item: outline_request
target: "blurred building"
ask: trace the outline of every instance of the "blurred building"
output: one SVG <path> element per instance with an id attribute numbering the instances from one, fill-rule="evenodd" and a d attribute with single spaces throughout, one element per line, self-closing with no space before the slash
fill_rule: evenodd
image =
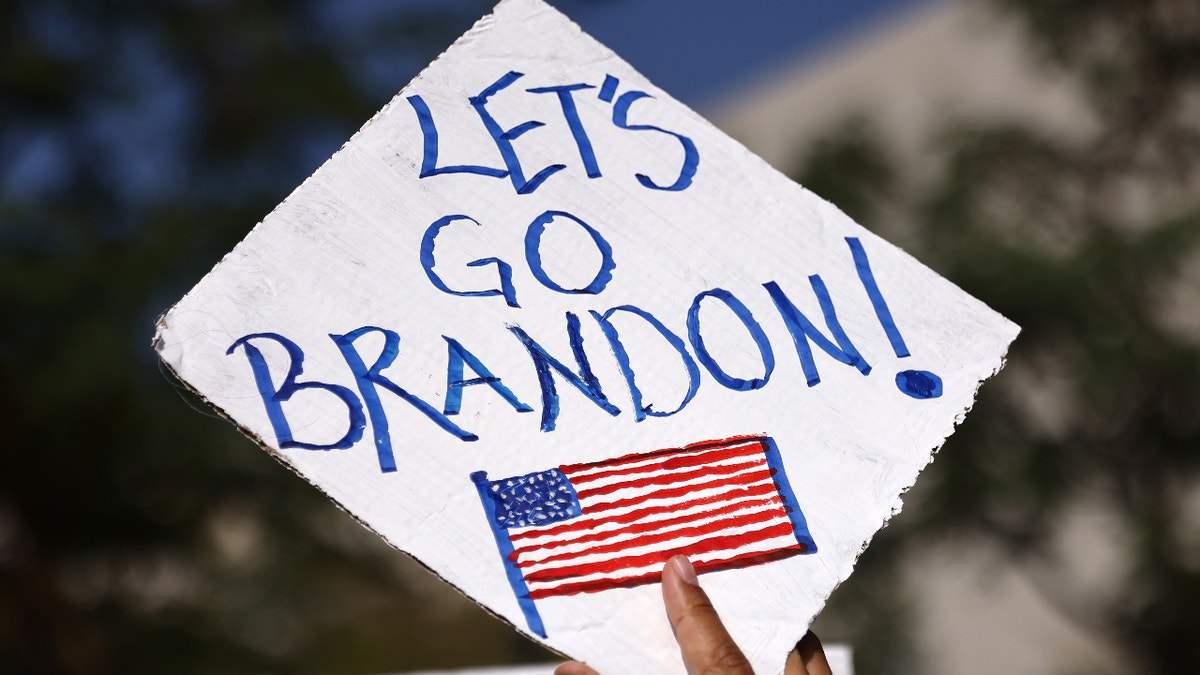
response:
<path id="1" fill-rule="evenodd" d="M 819 58 L 805 58 L 791 66 L 784 64 L 737 91 L 731 92 L 705 112 L 708 118 L 774 166 L 784 171 L 816 140 L 851 115 L 866 115 L 908 164 L 926 153 L 948 121 L 1036 123 L 1059 133 L 1080 136 L 1089 129 L 1088 112 L 1071 78 L 1042 71 L 1017 26 L 980 0 L 929 0 L 902 14 L 889 16 Z"/>

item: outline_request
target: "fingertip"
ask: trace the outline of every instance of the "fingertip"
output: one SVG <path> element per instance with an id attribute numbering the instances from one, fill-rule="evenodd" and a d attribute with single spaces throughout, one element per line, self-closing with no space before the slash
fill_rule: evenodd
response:
<path id="1" fill-rule="evenodd" d="M 554 670 L 554 675 L 599 675 L 599 673 L 582 662 L 574 661 L 570 661 L 560 665 Z"/>
<path id="2" fill-rule="evenodd" d="M 663 568 L 661 589 L 666 612 L 673 632 L 677 632 L 678 625 L 690 606 L 696 602 L 695 596 L 703 595 L 703 591 L 699 586 L 695 571 L 688 559 L 682 555 L 676 555 L 667 561 Z"/>
<path id="3" fill-rule="evenodd" d="M 683 555 L 674 555 L 668 562 L 664 569 L 664 577 L 669 575 L 692 586 L 699 586 L 698 577 L 693 565 L 687 557 Z"/>
<path id="4" fill-rule="evenodd" d="M 707 673 L 713 675 L 730 675 L 751 673 L 749 662 L 726 630 L 705 591 L 700 587 L 695 569 L 686 557 L 679 555 L 668 560 L 663 569 L 662 591 L 668 620 L 678 642 L 686 670 L 690 673 Z"/>
<path id="5" fill-rule="evenodd" d="M 832 675 L 830 667 L 821 642 L 816 634 L 809 630 L 796 645 L 795 651 L 804 667 L 804 671 L 810 675 Z"/>

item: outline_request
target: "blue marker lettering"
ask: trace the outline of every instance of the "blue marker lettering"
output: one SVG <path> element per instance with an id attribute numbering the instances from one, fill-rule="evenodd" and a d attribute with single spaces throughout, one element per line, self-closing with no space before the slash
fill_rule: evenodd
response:
<path id="1" fill-rule="evenodd" d="M 578 374 L 553 357 L 527 333 L 520 326 L 508 325 L 509 329 L 524 345 L 532 360 L 538 377 L 542 394 L 543 406 L 540 429 L 545 433 L 554 430 L 559 409 L 557 392 L 552 371 L 556 371 L 568 382 L 604 411 L 613 416 L 620 415 L 620 409 L 608 401 L 603 392 L 600 383 L 591 370 L 583 345 L 580 321 L 574 313 L 566 312 L 568 336 L 572 351 L 579 368 Z"/>
<path id="2" fill-rule="evenodd" d="M 518 412 L 532 412 L 533 408 L 520 401 L 515 394 L 485 367 L 480 360 L 453 338 L 443 336 L 448 345 L 447 388 L 445 404 L 443 410 L 447 416 L 460 413 L 463 389 L 468 386 L 487 384 Z M 464 380 L 464 365 L 470 367 L 478 377 Z"/>
<path id="3" fill-rule="evenodd" d="M 689 353 L 683 340 L 669 329 L 659 320 L 648 312 L 632 305 L 623 305 L 610 309 L 602 314 L 592 311 L 590 312 L 601 328 L 608 340 L 622 372 L 626 380 L 633 404 L 636 420 L 640 422 L 648 416 L 665 417 L 670 416 L 682 410 L 694 397 L 700 384 L 700 372 L 696 362 Z M 643 405 L 643 396 L 637 385 L 628 354 L 616 328 L 611 321 L 612 315 L 618 311 L 630 313 L 641 318 L 651 325 L 676 351 L 688 373 L 689 381 L 689 388 L 679 405 L 674 410 L 666 411 L 652 410 L 652 405 Z"/>
<path id="4" fill-rule="evenodd" d="M 690 341 L 700 361 L 714 378 L 723 386 L 736 391 L 747 391 L 761 388 L 768 382 L 775 363 L 772 347 L 765 333 L 748 308 L 728 291 L 718 288 L 700 293 L 695 297 L 688 314 L 687 323 Z M 764 372 L 761 378 L 743 379 L 728 375 L 716 362 L 705 347 L 701 332 L 699 315 L 702 301 L 708 297 L 713 297 L 726 305 L 745 326 L 758 348 L 764 367 Z"/>
<path id="5" fill-rule="evenodd" d="M 460 428 L 434 407 L 399 386 L 381 374 L 382 370 L 390 366 L 399 354 L 400 336 L 393 331 L 371 326 L 364 326 L 344 335 L 330 334 L 354 376 L 371 419 L 380 467 L 383 472 L 394 472 L 396 468 L 390 437 L 388 422 L 379 397 L 377 385 L 395 394 L 418 410 L 445 431 L 464 441 L 478 441 L 477 436 Z M 385 343 L 379 357 L 368 369 L 354 344 L 359 337 L 376 331 L 384 336 Z"/>
<path id="6" fill-rule="evenodd" d="M 469 102 L 476 111 L 495 143 L 509 172 L 509 177 L 518 194 L 528 194 L 533 192 L 551 175 L 565 167 L 565 165 L 557 164 L 546 167 L 527 180 L 511 142 L 532 129 L 545 125 L 539 121 L 529 121 L 506 130 L 502 128 L 487 109 L 488 99 L 511 85 L 524 74 L 510 71 L 475 96 L 470 98 Z"/>
<path id="7" fill-rule="evenodd" d="M 619 85 L 619 79 L 611 75 L 606 75 L 605 79 L 598 93 L 598 98 L 607 103 L 611 103 Z"/>
<path id="8" fill-rule="evenodd" d="M 329 450 L 349 448 L 362 438 L 366 422 L 361 403 L 351 390 L 343 386 L 315 381 L 297 382 L 297 377 L 302 374 L 304 355 L 300 347 L 290 340 L 276 333 L 258 333 L 245 336 L 235 341 L 227 350 L 226 354 L 230 355 L 241 345 L 251 366 L 257 387 L 281 449 Z M 319 444 L 300 442 L 294 439 L 282 405 L 300 390 L 321 390 L 331 393 L 344 403 L 348 412 L 348 427 L 341 439 L 329 444 Z M 271 340 L 283 346 L 289 355 L 289 364 L 283 385 L 277 389 L 273 384 L 265 357 L 253 343 L 254 340 Z"/>
<path id="9" fill-rule="evenodd" d="M 503 178 L 508 175 L 508 171 L 489 167 L 474 165 L 455 165 L 443 167 L 437 167 L 439 148 L 439 134 L 431 112 L 428 106 L 419 95 L 411 95 L 407 100 L 416 113 L 423 136 L 423 158 L 419 177 L 423 179 L 440 174 L 465 173 L 475 174 L 498 178 Z"/>
<path id="10" fill-rule="evenodd" d="M 629 109 L 633 102 L 643 98 L 652 98 L 644 91 L 629 91 L 618 97 L 613 109 L 612 123 L 620 128 L 636 131 L 653 131 L 673 137 L 680 142 L 684 150 L 684 158 L 679 175 L 672 184 L 664 186 L 657 184 L 649 177 L 643 174 L 636 174 L 637 180 L 646 188 L 669 191 L 680 191 L 689 187 L 698 168 L 699 158 L 695 144 L 689 137 L 651 125 L 628 123 L 628 115 Z"/>
<path id="11" fill-rule="evenodd" d="M 589 178 L 597 178 L 602 176 L 589 138 L 580 118 L 572 93 L 577 90 L 594 88 L 594 85 L 580 84 L 563 85 L 528 89 L 529 93 L 553 93 L 557 94 L 564 117 L 575 141 L 579 153 Z"/>
<path id="12" fill-rule="evenodd" d="M 423 237 L 420 252 L 420 260 L 427 277 L 436 288 L 448 294 L 459 296 L 477 297 L 503 295 L 508 306 L 518 308 L 515 288 L 512 282 L 512 270 L 509 264 L 497 258 L 492 257 L 479 259 L 467 263 L 467 267 L 478 267 L 495 264 L 501 288 L 471 291 L 457 291 L 449 288 L 437 273 L 433 269 L 435 265 L 434 251 L 436 239 L 441 230 L 456 220 L 465 220 L 481 227 L 481 224 L 468 216 L 460 214 L 443 216 L 428 227 Z"/>
<path id="13" fill-rule="evenodd" d="M 842 363 L 854 366 L 864 375 L 871 373 L 871 367 L 859 353 L 842 328 L 836 314 L 834 306 L 822 279 L 817 275 L 811 275 L 809 280 L 820 305 L 825 321 L 837 344 L 836 345 L 821 333 L 803 313 L 795 306 L 774 281 L 764 284 L 792 337 L 808 386 L 813 387 L 821 381 L 809 342 L 810 339 L 827 354 Z"/>
<path id="14" fill-rule="evenodd" d="M 847 237 L 846 242 L 850 248 L 857 272 L 879 321 L 897 358 L 905 358 L 910 356 L 909 350 L 896 324 L 874 277 L 867 254 L 859 239 L 854 237 Z M 943 384 L 940 376 L 932 372 L 923 370 L 906 370 L 896 374 L 895 382 L 898 389 L 905 394 L 915 399 L 931 399 L 940 397 L 943 392 Z"/>
<path id="15" fill-rule="evenodd" d="M 598 294 L 604 290 L 611 278 L 615 263 L 612 253 L 612 247 L 599 232 L 574 215 L 563 211 L 548 210 L 537 217 L 528 227 L 525 238 L 526 257 L 531 271 L 537 280 L 549 289 L 565 294 Z M 541 240 L 547 225 L 559 216 L 575 222 L 587 231 L 601 256 L 601 265 L 594 278 L 587 286 L 577 289 L 567 289 L 552 280 L 543 268 L 540 250 Z"/>

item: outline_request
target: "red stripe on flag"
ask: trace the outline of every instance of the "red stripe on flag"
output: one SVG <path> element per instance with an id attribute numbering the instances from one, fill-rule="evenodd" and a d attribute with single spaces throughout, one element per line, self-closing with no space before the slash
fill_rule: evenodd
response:
<path id="1" fill-rule="evenodd" d="M 561 581 L 592 574 L 613 573 L 624 569 L 640 567 L 662 561 L 662 551 L 582 564 L 550 570 L 537 571 L 524 575 L 528 583 Z M 672 549 L 674 553 L 686 555 L 690 558 L 699 555 L 729 549 L 741 548 L 770 538 L 793 535 L 791 523 L 780 523 L 754 531 L 706 538 L 681 548 Z"/>
<path id="2" fill-rule="evenodd" d="M 740 515 L 730 515 L 682 527 L 674 526 L 697 522 L 697 517 L 687 516 L 666 521 L 655 522 L 613 533 L 601 533 L 594 538 L 612 538 L 616 535 L 639 535 L 632 538 L 589 548 L 584 551 L 563 553 L 536 560 L 520 561 L 521 551 L 515 551 L 510 557 L 519 568 L 523 568 L 577 559 L 585 556 L 605 554 L 649 546 L 688 536 L 701 536 L 757 524 L 778 524 L 779 519 L 786 519 L 786 515 L 781 508 Z M 569 543 L 582 543 L 581 539 Z"/>
<path id="3" fill-rule="evenodd" d="M 646 501 L 645 497 L 633 498 L 612 502 L 601 508 L 589 508 L 584 515 L 558 524 L 525 529 L 518 531 L 510 531 L 510 540 L 515 544 L 521 541 L 569 534 L 580 531 L 588 531 L 609 524 L 627 524 L 636 522 L 645 517 L 667 513 L 671 513 L 699 506 L 724 502 L 729 499 L 728 492 L 723 492 L 704 497 L 664 505 L 641 508 L 621 514 L 603 517 L 593 517 L 598 514 L 627 507 Z M 766 482 L 754 484 L 738 491 L 736 498 L 773 497 L 783 504 L 773 483 Z M 547 543 L 544 547 L 549 547 L 555 544 Z"/>
<path id="4" fill-rule="evenodd" d="M 762 437 L 744 436 L 721 440 L 707 441 L 676 448 L 669 448 L 641 454 L 634 453 L 596 462 L 562 465 L 558 468 L 564 473 L 585 471 L 597 468 L 615 468 L 622 465 L 633 464 L 647 460 L 671 455 L 716 449 L 729 449 L 735 446 L 763 448 Z"/>
<path id="5" fill-rule="evenodd" d="M 708 488 L 702 486 L 686 486 L 675 488 L 660 488 L 649 494 L 640 496 L 593 503 L 587 506 L 589 513 L 603 512 L 642 503 L 652 499 L 671 499 L 685 497 L 699 490 Z M 769 481 L 769 472 L 764 471 L 763 473 Z"/>
<path id="6" fill-rule="evenodd" d="M 597 592 L 617 588 L 629 588 L 649 583 L 661 582 L 661 571 L 612 579 L 599 579 L 573 583 L 566 583 L 550 588 L 534 589 L 529 592 L 529 598 L 536 600 L 548 597 L 574 595 L 581 593 Z M 698 573 L 712 572 L 745 567 L 785 559 L 805 552 L 806 547 L 798 544 L 789 547 L 761 553 L 749 553 L 707 562 L 692 561 L 694 567 Z M 659 562 L 664 563 L 678 552 L 662 552 Z"/>
<path id="7" fill-rule="evenodd" d="M 597 488 L 580 490 L 576 487 L 576 495 L 580 501 L 611 494 L 623 489 L 640 488 L 661 485 L 671 485 L 699 479 L 733 475 L 752 469 L 759 469 L 740 480 L 746 481 L 753 480 L 751 476 L 762 473 L 766 475 L 766 480 L 770 480 L 771 475 L 764 460 L 717 467 L 708 467 L 688 472 L 663 474 L 616 483 Z"/>
<path id="8" fill-rule="evenodd" d="M 739 457 L 755 457 L 762 458 L 763 454 L 760 446 L 747 444 L 733 448 L 721 447 L 699 452 L 674 451 L 669 454 L 660 456 L 660 461 L 650 462 L 637 466 L 618 467 L 597 463 L 597 466 L 609 466 L 608 470 L 578 475 L 584 471 L 579 464 L 572 467 L 562 466 L 558 468 L 563 473 L 573 477 L 572 482 L 584 483 L 617 475 L 624 475 L 640 472 L 660 470 L 671 470 L 704 465 Z M 634 464 L 647 460 L 643 457 L 636 461 L 623 462 L 625 464 Z"/>

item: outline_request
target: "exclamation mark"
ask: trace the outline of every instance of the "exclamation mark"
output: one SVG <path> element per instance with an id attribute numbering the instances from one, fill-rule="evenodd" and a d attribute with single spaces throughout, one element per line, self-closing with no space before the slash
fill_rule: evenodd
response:
<path id="1" fill-rule="evenodd" d="M 857 272 L 874 308 L 876 315 L 884 330 L 897 357 L 902 358 L 910 357 L 910 353 L 874 278 L 869 261 L 859 239 L 847 236 L 846 240 L 851 250 Z M 895 380 L 897 388 L 906 395 L 919 399 L 931 399 L 940 397 L 943 391 L 942 380 L 937 374 L 923 370 L 905 370 L 896 374 Z"/>

